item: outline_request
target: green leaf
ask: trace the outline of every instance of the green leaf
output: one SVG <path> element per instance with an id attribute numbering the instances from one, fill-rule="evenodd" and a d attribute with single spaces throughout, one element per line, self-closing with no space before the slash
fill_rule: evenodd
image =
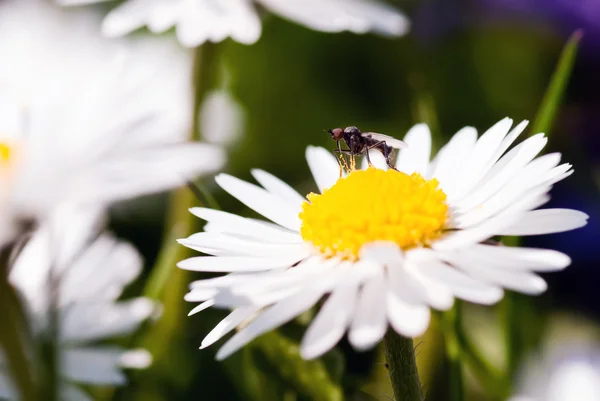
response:
<path id="1" fill-rule="evenodd" d="M 301 357 L 298 343 L 274 331 L 262 336 L 253 342 L 252 346 L 276 372 L 280 379 L 287 383 L 303 395 L 314 401 L 343 401 L 343 393 L 341 387 L 332 380 L 325 364 L 322 360 L 305 360 Z"/>
<path id="2" fill-rule="evenodd" d="M 279 378 L 275 370 L 264 357 L 251 347 L 244 347 L 243 349 L 223 362 L 228 370 L 230 380 L 237 389 L 239 394 L 243 400 L 252 401 L 277 401 L 297 398 L 297 393 Z"/>
<path id="3" fill-rule="evenodd" d="M 345 358 L 342 352 L 338 348 L 334 348 L 328 352 L 324 355 L 321 358 L 324 364 L 328 371 L 330 378 L 336 383 L 341 383 L 344 376 L 346 363 L 345 362 Z"/>
<path id="4" fill-rule="evenodd" d="M 583 35 L 581 30 L 577 30 L 571 35 L 568 40 L 562 51 L 559 61 L 548 86 L 541 105 L 532 127 L 532 133 L 534 134 L 542 132 L 548 135 L 556 116 L 557 110 L 566 88 L 568 80 L 571 74 L 575 60 L 580 41 Z"/>

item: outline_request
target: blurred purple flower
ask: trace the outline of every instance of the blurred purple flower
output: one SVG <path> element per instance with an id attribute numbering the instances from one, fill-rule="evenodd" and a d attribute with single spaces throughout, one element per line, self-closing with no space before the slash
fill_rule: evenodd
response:
<path id="1" fill-rule="evenodd" d="M 509 20 L 519 19 L 530 23 L 546 24 L 561 35 L 568 35 L 578 29 L 583 29 L 585 35 L 583 45 L 596 51 L 600 51 L 600 1 L 595 0 L 468 0 L 463 2 L 460 7 L 441 0 L 425 0 L 417 10 L 414 16 L 414 32 L 423 39 L 428 40 L 439 38 L 446 32 L 461 27 L 483 23 L 502 22 Z"/>
<path id="2" fill-rule="evenodd" d="M 552 23 L 556 27 L 569 33 L 577 29 L 583 29 L 587 35 L 597 35 L 600 40 L 600 2 L 596 0 L 489 0 L 480 0 L 484 7 L 489 12 L 517 12 L 525 15 L 541 17 Z"/>

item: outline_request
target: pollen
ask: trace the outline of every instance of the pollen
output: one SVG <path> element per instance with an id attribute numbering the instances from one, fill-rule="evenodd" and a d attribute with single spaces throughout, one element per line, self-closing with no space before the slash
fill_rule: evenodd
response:
<path id="1" fill-rule="evenodd" d="M 448 219 L 448 208 L 444 192 L 438 188 L 437 180 L 427 180 L 417 173 L 409 175 L 393 170 L 386 171 L 372 167 L 365 170 L 357 170 L 340 179 L 331 187 L 320 194 L 309 193 L 299 216 L 302 222 L 301 231 L 302 238 L 313 245 L 325 256 L 336 256 L 352 260 L 356 260 L 362 246 L 373 241 L 390 241 L 396 243 L 403 250 L 421 246 L 427 246 L 434 240 L 442 235 Z"/>

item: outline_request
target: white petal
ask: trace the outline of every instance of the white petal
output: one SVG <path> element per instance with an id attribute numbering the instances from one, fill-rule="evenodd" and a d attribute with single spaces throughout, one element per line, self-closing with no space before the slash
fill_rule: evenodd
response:
<path id="1" fill-rule="evenodd" d="M 177 37 L 184 46 L 191 47 L 199 46 L 206 41 L 219 42 L 230 36 L 236 41 L 245 44 L 252 44 L 260 37 L 261 27 L 260 22 L 252 4 L 246 0 L 230 0 L 215 4 L 211 2 L 201 1 L 185 1 L 180 12 L 177 30 Z"/>
<path id="2" fill-rule="evenodd" d="M 571 259 L 566 255 L 560 252 L 554 250 L 517 247 L 498 246 L 478 244 L 464 250 L 464 252 L 478 259 L 481 263 L 500 268 L 520 270 L 532 270 L 544 272 L 562 270 L 571 263 Z"/>
<path id="3" fill-rule="evenodd" d="M 203 288 L 208 289 L 213 289 L 236 288 L 237 286 L 254 287 L 254 283 L 261 283 L 273 276 L 277 276 L 284 272 L 291 272 L 292 270 L 290 266 L 286 266 L 284 267 L 263 272 L 234 273 L 212 278 L 193 281 L 190 285 L 191 289 Z M 307 261 L 305 260 L 294 266 L 293 270 L 297 271 L 296 267 L 304 265 Z M 311 258 L 306 259 L 310 260 Z"/>
<path id="4" fill-rule="evenodd" d="M 70 306 L 61 312 L 61 340 L 65 342 L 81 342 L 97 340 L 129 334 L 156 311 L 157 305 L 148 298 L 137 298 L 136 299 L 115 303 L 111 302 L 101 303 L 77 303 Z"/>
<path id="5" fill-rule="evenodd" d="M 204 349 L 213 344 L 244 322 L 249 319 L 261 309 L 253 306 L 251 307 L 244 307 L 236 309 L 232 312 L 220 322 L 215 327 L 202 341 L 200 349 Z"/>
<path id="6" fill-rule="evenodd" d="M 497 162 L 476 188 L 462 200 L 454 204 L 453 207 L 463 210 L 472 208 L 483 202 L 502 189 L 507 182 L 520 172 L 520 170 L 536 156 L 543 148 L 547 142 L 547 138 L 542 135 L 538 135 L 530 138 L 514 148 Z"/>
<path id="7" fill-rule="evenodd" d="M 144 25 L 144 19 L 146 10 L 143 8 L 148 7 L 148 2 L 138 1 L 127 1 L 111 10 L 106 16 L 102 25 L 102 33 L 109 37 L 118 37 L 126 35 L 131 32 Z"/>
<path id="8" fill-rule="evenodd" d="M 540 277 L 533 273 L 509 271 L 491 268 L 485 268 L 482 266 L 478 268 L 476 267 L 469 268 L 469 273 L 474 277 L 494 284 L 503 286 L 505 288 L 530 295 L 537 295 L 543 293 L 547 288 L 546 282 Z"/>
<path id="9" fill-rule="evenodd" d="M 230 285 L 231 290 L 240 294 L 263 293 L 284 288 L 302 285 L 305 283 L 309 285 L 317 281 L 325 281 L 330 274 L 336 274 L 340 267 L 340 261 L 336 259 L 324 259 L 320 257 L 312 257 L 306 259 L 296 266 L 288 268 L 284 271 L 272 271 L 260 273 L 255 273 L 251 276 L 245 279 L 245 282 L 241 280 L 237 280 Z"/>
<path id="10" fill-rule="evenodd" d="M 60 5 L 67 6 L 80 5 L 84 5 L 98 3 L 105 2 L 111 0 L 56 0 L 56 3 Z"/>
<path id="11" fill-rule="evenodd" d="M 352 316 L 356 302 L 358 285 L 354 283 L 347 284 L 343 283 L 335 288 L 309 327 L 302 340 L 300 350 L 302 357 L 306 359 L 313 359 L 318 357 L 330 350 L 343 336 Z"/>
<path id="12" fill-rule="evenodd" d="M 550 184 L 571 167 L 565 164 L 554 169 L 561 155 L 555 154 L 543 156 L 532 161 L 510 180 L 493 196 L 478 206 L 469 210 L 456 210 L 452 213 L 456 215 L 453 219 L 454 226 L 461 228 L 470 226 L 482 221 L 498 213 L 504 209 L 514 208 L 515 202 L 522 202 L 524 197 L 534 197 L 543 195 L 550 190 Z"/>
<path id="13" fill-rule="evenodd" d="M 451 253 L 446 255 L 453 264 L 458 268 L 469 273 L 473 278 L 489 283 L 499 285 L 505 288 L 532 295 L 536 295 L 545 291 L 547 286 L 544 280 L 538 276 L 532 273 L 498 268 L 493 266 L 482 263 L 474 258 L 469 252 L 466 251 L 458 253 Z"/>
<path id="14" fill-rule="evenodd" d="M 120 366 L 124 368 L 131 369 L 143 369 L 147 368 L 151 365 L 152 361 L 152 356 L 147 350 L 143 349 L 131 349 L 122 353 L 119 362 Z"/>
<path id="15" fill-rule="evenodd" d="M 164 146 L 149 150 L 139 150 L 123 155 L 117 155 L 108 158 L 80 177 L 82 178 L 73 184 L 73 201 L 85 202 L 95 204 L 127 199 L 147 194 L 163 191 L 170 188 L 182 185 L 204 173 L 215 171 L 222 167 L 225 161 L 225 155 L 222 149 L 210 145 L 194 143 Z M 155 162 L 160 159 L 160 163 Z"/>
<path id="16" fill-rule="evenodd" d="M 502 141 L 497 149 L 495 154 L 492 157 L 490 161 L 493 165 L 506 151 L 510 146 L 516 139 L 524 130 L 528 126 L 529 122 L 528 120 L 525 120 L 520 123 L 511 129 L 510 131 Z"/>
<path id="17" fill-rule="evenodd" d="M 186 259 L 178 263 L 177 267 L 186 270 L 206 272 L 244 272 L 269 270 L 280 267 L 290 266 L 299 260 L 295 258 L 267 258 L 226 256 L 228 257 L 204 256 L 199 256 Z"/>
<path id="18" fill-rule="evenodd" d="M 529 211 L 521 215 L 520 219 L 512 224 L 496 231 L 496 235 L 536 235 L 556 233 L 567 231 L 582 227 L 587 224 L 588 215 L 579 211 L 568 209 L 542 209 Z"/>
<path id="19" fill-rule="evenodd" d="M 379 274 L 365 283 L 362 288 L 357 302 L 356 311 L 353 318 L 349 332 L 349 341 L 356 350 L 366 350 L 371 348 L 377 344 L 384 336 L 387 328 L 386 309 L 386 288 L 383 274 Z"/>
<path id="20" fill-rule="evenodd" d="M 11 274 L 10 279 L 23 293 L 27 297 L 31 311 L 35 313 L 45 313 L 48 303 L 48 283 L 51 266 L 53 276 L 60 277 L 59 298 L 59 306 L 64 309 L 82 302 L 91 302 L 95 304 L 113 300 L 119 297 L 124 286 L 134 279 L 141 270 L 141 260 L 138 253 L 131 245 L 118 241 L 110 235 L 104 234 L 94 239 L 89 238 L 96 233 L 95 218 L 80 220 L 81 215 L 60 214 L 62 221 L 55 221 L 53 217 L 42 226 L 28 243 L 19 257 Z"/>
<path id="21" fill-rule="evenodd" d="M 268 272 L 260 273 L 251 272 L 253 273 L 232 273 L 225 275 L 217 277 L 207 279 L 203 279 L 194 281 L 190 284 L 190 289 L 201 288 L 205 288 L 214 289 L 225 288 L 236 284 L 248 282 L 248 280 L 258 279 L 259 280 L 263 277 L 268 276 L 268 274 L 272 274 L 272 270 Z"/>
<path id="22" fill-rule="evenodd" d="M 219 293 L 218 289 L 210 288 L 193 288 L 184 296 L 184 300 L 188 302 L 204 302 L 213 301 L 216 305 L 215 298 Z"/>
<path id="23" fill-rule="evenodd" d="M 198 217 L 214 224 L 213 229 L 222 232 L 240 235 L 253 238 L 258 238 L 264 241 L 275 242 L 302 242 L 301 236 L 297 233 L 288 230 L 269 222 L 247 218 L 221 211 L 205 208 L 195 207 L 190 209 L 190 212 Z M 205 226 L 205 231 L 208 231 Z"/>
<path id="24" fill-rule="evenodd" d="M 394 242 L 380 241 L 377 241 L 363 245 L 360 250 L 359 256 L 361 260 L 367 260 L 384 265 L 391 266 L 401 266 L 404 260 L 404 256 L 401 249 Z"/>
<path id="25" fill-rule="evenodd" d="M 508 214 L 504 213 L 493 217 L 475 226 L 462 230 L 458 230 L 445 235 L 439 240 L 432 244 L 432 248 L 439 250 L 449 250 L 457 248 L 461 248 L 473 244 L 478 243 L 496 235 L 507 227 L 519 220 L 520 214 Z"/>
<path id="26" fill-rule="evenodd" d="M 432 280 L 448 287 L 456 297 L 472 302 L 489 305 L 498 302 L 503 296 L 503 292 L 500 288 L 480 282 L 458 270 L 441 262 L 435 263 L 427 263 L 419 266 L 423 274 L 427 276 Z"/>
<path id="27" fill-rule="evenodd" d="M 552 169 L 543 175 L 541 179 L 546 185 L 551 185 L 564 179 L 568 177 L 573 173 L 572 167 L 573 166 L 567 163 L 556 167 Z"/>
<path id="28" fill-rule="evenodd" d="M 410 175 L 414 172 L 420 173 L 422 175 L 426 174 L 430 158 L 431 148 L 431 134 L 429 128 L 426 124 L 417 124 L 410 129 L 404 138 L 404 142 L 407 144 L 407 148 L 400 151 L 396 164 L 396 168 L 400 171 Z"/>
<path id="29" fill-rule="evenodd" d="M 469 127 L 465 127 L 456 133 L 446 145 L 441 148 L 431 165 L 433 168 L 431 175 L 430 173 L 431 178 L 435 178 L 440 182 L 440 187 L 446 193 L 451 193 L 461 177 L 457 174 L 460 170 L 462 165 L 471 153 L 477 140 L 477 132 L 475 128 Z"/>
<path id="30" fill-rule="evenodd" d="M 507 190 L 505 196 L 499 194 L 480 206 L 469 211 L 462 215 L 458 212 L 451 220 L 450 225 L 454 228 L 459 228 L 466 230 L 479 224 L 483 224 L 486 220 L 495 219 L 499 216 L 518 215 L 522 213 L 539 207 L 548 201 L 549 197 L 547 194 L 552 187 L 542 184 L 521 193 L 514 191 L 512 193 Z"/>
<path id="31" fill-rule="evenodd" d="M 73 381 L 97 385 L 124 385 L 126 382 L 126 377 L 121 370 L 120 359 L 124 351 L 122 349 L 114 347 L 102 347 L 98 346 L 93 348 L 76 348 L 64 350 L 62 354 L 61 369 L 62 374 L 68 379 Z"/>
<path id="32" fill-rule="evenodd" d="M 403 301 L 414 305 L 429 304 L 438 309 L 449 309 L 452 305 L 454 300 L 451 292 L 446 288 L 432 281 L 419 272 L 419 263 L 437 260 L 432 252 L 419 254 L 413 250 L 404 255 L 395 243 L 377 242 L 372 244 L 365 245 L 361 250 L 360 258 L 368 261 L 372 261 L 386 267 L 387 283 Z M 410 255 L 411 261 L 406 259 L 406 255 Z"/>
<path id="33" fill-rule="evenodd" d="M 286 183 L 268 172 L 258 169 L 253 169 L 251 172 L 255 179 L 268 191 L 273 194 L 278 196 L 294 205 L 296 209 L 300 210 L 306 199 L 299 194 L 299 193 Z"/>
<path id="34" fill-rule="evenodd" d="M 149 30 L 154 33 L 162 33 L 164 32 L 176 24 L 181 10 L 180 4 L 175 5 L 173 1 L 167 2 L 159 1 L 154 3 L 148 11 L 147 20 L 147 25 Z"/>
<path id="35" fill-rule="evenodd" d="M 140 275 L 143 262 L 137 250 L 130 244 L 119 241 L 111 235 L 103 234 L 90 244 L 85 251 L 81 251 L 80 257 L 68 263 L 68 269 L 61 274 L 61 283 L 60 304 L 63 306 L 84 301 L 114 300 L 120 296 L 124 287 Z"/>
<path id="36" fill-rule="evenodd" d="M 359 282 L 369 277 L 375 272 L 367 266 L 345 262 L 340 262 L 335 259 L 329 259 L 323 262 L 316 258 L 311 258 L 310 260 L 283 272 L 274 272 L 268 275 L 264 274 L 260 280 L 248 280 L 247 284 L 241 283 L 220 291 L 215 297 L 215 305 L 229 308 L 247 305 L 253 305 L 266 306 L 298 293 L 317 287 L 324 291 L 328 291 L 336 287 L 342 281 L 348 281 Z"/>
<path id="37" fill-rule="evenodd" d="M 432 280 L 420 271 L 420 264 L 408 261 L 404 265 L 402 270 L 388 269 L 388 280 L 395 292 L 396 296 L 405 302 L 414 305 L 427 304 L 438 310 L 448 310 L 453 306 L 454 298 L 449 288 Z"/>
<path id="38" fill-rule="evenodd" d="M 217 360 L 223 360 L 260 335 L 273 329 L 291 320 L 317 303 L 319 299 L 323 296 L 324 290 L 321 288 L 312 288 L 285 299 L 264 311 L 243 329 L 235 334 L 224 346 L 219 349 L 216 356 Z"/>
<path id="39" fill-rule="evenodd" d="M 390 324 L 395 331 L 402 335 L 409 337 L 414 337 L 422 335 L 426 330 L 428 326 L 430 318 L 430 309 L 424 305 L 413 305 L 406 302 L 399 298 L 395 292 L 388 291 L 386 295 L 386 311 Z"/>
<path id="40" fill-rule="evenodd" d="M 340 169 L 339 164 L 330 151 L 320 147 L 308 146 L 306 150 L 306 157 L 310 170 L 321 193 L 326 189 L 334 185 L 340 177 Z"/>
<path id="41" fill-rule="evenodd" d="M 303 243 L 293 244 L 280 244 L 266 243 L 255 240 L 248 240 L 229 235 L 209 232 L 201 232 L 192 235 L 185 239 L 178 240 L 179 243 L 193 249 L 212 249 L 220 252 L 217 253 L 234 256 L 240 256 L 273 257 L 284 256 L 293 257 L 295 254 L 300 260 L 309 254 L 311 250 L 308 244 Z"/>
<path id="42" fill-rule="evenodd" d="M 497 155 L 497 151 L 503 140 L 506 136 L 512 124 L 512 119 L 506 118 L 497 123 L 485 132 L 477 141 L 470 155 L 462 166 L 459 172 L 460 181 L 455 189 L 451 193 L 447 193 L 449 202 L 462 198 L 489 170 L 495 161 L 493 158 Z"/>
<path id="43" fill-rule="evenodd" d="M 298 214 L 301 211 L 293 205 L 286 202 L 280 198 L 273 195 L 261 188 L 226 174 L 221 174 L 216 177 L 217 183 L 227 192 L 236 198 L 250 208 L 276 223 L 284 227 L 294 231 L 299 231 L 301 224 Z"/>
<path id="44" fill-rule="evenodd" d="M 244 307 L 251 305 L 259 307 L 266 307 L 281 301 L 304 291 L 306 286 L 300 285 L 296 285 L 273 290 L 266 292 L 255 292 L 249 293 L 237 292 L 230 289 L 225 289 L 210 296 L 214 300 L 216 308 L 234 309 Z M 191 295 L 198 290 L 193 290 L 183 298 L 187 301 L 197 301 L 201 299 L 190 299 Z"/>
<path id="45" fill-rule="evenodd" d="M 210 299 L 200 304 L 192 309 L 188 314 L 188 316 L 191 316 L 207 309 L 215 305 L 214 299 Z"/>
<path id="46" fill-rule="evenodd" d="M 353 0 L 259 0 L 263 5 L 273 12 L 293 21 L 318 31 L 331 32 L 338 32 L 347 30 L 356 33 L 364 33 L 372 31 L 385 35 L 398 36 L 405 34 L 408 30 L 410 24 L 407 18 L 391 6 L 381 2 Z"/>

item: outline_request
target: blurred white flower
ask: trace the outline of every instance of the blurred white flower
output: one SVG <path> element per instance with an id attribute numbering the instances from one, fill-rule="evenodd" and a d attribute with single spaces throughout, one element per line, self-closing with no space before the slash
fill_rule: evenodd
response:
<path id="1" fill-rule="evenodd" d="M 176 25 L 178 39 L 184 46 L 195 47 L 207 41 L 218 42 L 230 37 L 239 43 L 252 44 L 259 39 L 261 32 L 261 23 L 256 7 L 261 6 L 276 14 L 314 30 L 329 32 L 350 31 L 356 33 L 365 33 L 371 31 L 390 36 L 399 36 L 405 34 L 409 27 L 409 21 L 401 12 L 383 2 L 374 0 L 188 0 L 127 0 L 110 12 L 103 21 L 102 32 L 109 37 L 118 37 L 129 33 L 145 25 L 153 32 L 160 33 Z M 55 0 L 60 4 L 69 5 L 97 3 L 109 0 Z"/>
<path id="2" fill-rule="evenodd" d="M 206 96 L 199 113 L 199 118 L 202 137 L 208 142 L 216 145 L 227 146 L 235 142 L 242 134 L 243 127 L 245 126 L 245 116 L 244 111 L 240 104 L 233 98 L 230 92 L 224 89 L 220 89 L 209 92 Z"/>
<path id="3" fill-rule="evenodd" d="M 214 306 L 235 309 L 202 341 L 202 348 L 211 345 L 242 324 L 247 323 L 217 352 L 217 358 L 225 358 L 258 336 L 287 322 L 327 298 L 302 340 L 301 353 L 304 358 L 316 358 L 331 349 L 348 330 L 350 344 L 359 350 L 371 348 L 381 340 L 389 326 L 406 337 L 422 335 L 429 325 L 430 309 L 446 310 L 452 307 L 455 297 L 479 304 L 494 304 L 502 298 L 504 288 L 528 294 L 538 294 L 546 290 L 546 282 L 535 273 L 561 270 L 570 264 L 569 256 L 552 250 L 494 245 L 485 241 L 498 235 L 540 235 L 571 230 L 586 224 L 587 214 L 567 209 L 536 209 L 548 201 L 552 185 L 572 174 L 571 164 L 560 164 L 560 154 L 555 153 L 537 157 L 548 141 L 543 134 L 534 135 L 508 150 L 527 125 L 526 121 L 512 127 L 512 120 L 507 118 L 494 125 L 478 138 L 476 129 L 469 127 L 462 129 L 431 159 L 431 135 L 426 124 L 417 124 L 404 136 L 409 148 L 400 150 L 396 165 L 399 172 L 388 169 L 380 153 L 374 151 L 370 157 L 378 167 L 352 171 L 341 179 L 337 160 L 327 149 L 308 147 L 307 160 L 320 192 L 303 197 L 287 184 L 265 171 L 253 169 L 252 173 L 260 187 L 225 174 L 217 175 L 217 182 L 225 191 L 272 222 L 260 221 L 206 208 L 195 208 L 190 211 L 208 222 L 203 231 L 181 240 L 181 244 L 212 256 L 200 256 L 181 261 L 177 266 L 190 271 L 232 273 L 225 276 L 193 282 L 185 300 L 201 303 L 192 313 Z"/>
<path id="4" fill-rule="evenodd" d="M 155 37 L 116 41 L 101 37 L 98 31 L 100 20 L 89 10 L 64 10 L 40 1 L 25 1 L 5 1 L 0 4 L 0 55 L 4 61 L 0 65 L 0 220 L 15 221 L 3 214 L 27 219 L 42 216 L 62 201 L 104 205 L 111 202 L 163 190 L 180 185 L 200 174 L 220 168 L 225 160 L 221 148 L 205 144 L 187 143 L 192 112 L 191 91 L 191 56 L 173 41 Z"/>
<path id="5" fill-rule="evenodd" d="M 92 400 L 71 382 L 76 382 L 94 385 L 123 385 L 126 380 L 122 368 L 145 368 L 151 363 L 151 357 L 146 350 L 128 350 L 121 347 L 109 345 L 91 345 L 93 343 L 131 333 L 146 319 L 155 313 L 157 305 L 151 300 L 142 297 L 123 301 L 117 301 L 125 287 L 140 275 L 142 264 L 140 256 L 134 248 L 106 233 L 98 235 L 100 213 L 96 211 L 66 209 L 61 206 L 33 235 L 17 258 L 9 274 L 9 280 L 22 296 L 35 339 L 41 342 L 48 341 L 50 314 L 56 312 L 58 331 L 58 354 L 59 372 L 63 380 L 60 399 L 77 400 Z M 0 398 L 17 399 L 15 391 L 0 355 Z M 35 351 L 31 351 L 32 362 L 36 360 Z"/>
<path id="6" fill-rule="evenodd" d="M 570 344 L 566 342 L 545 350 L 540 356 L 530 358 L 523 368 L 518 381 L 516 395 L 508 401 L 600 401 L 600 346 L 596 344 Z"/>

